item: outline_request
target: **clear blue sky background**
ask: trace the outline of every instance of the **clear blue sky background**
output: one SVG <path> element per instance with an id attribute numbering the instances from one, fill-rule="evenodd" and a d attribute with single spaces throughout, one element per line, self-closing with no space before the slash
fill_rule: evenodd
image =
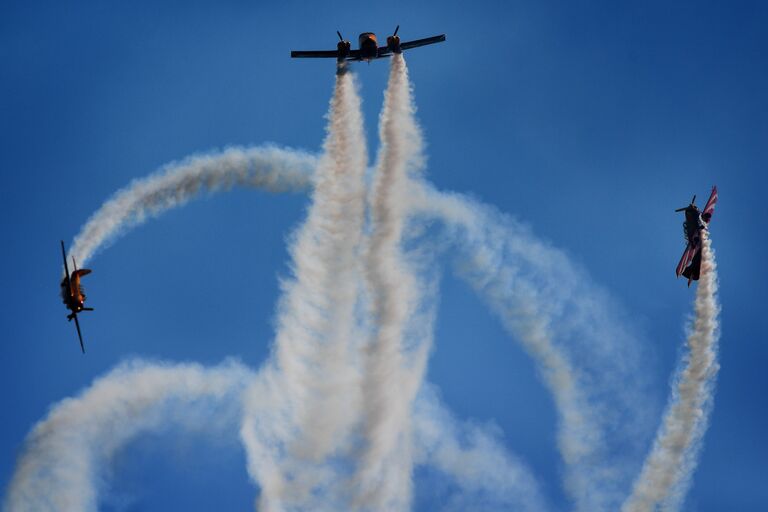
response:
<path id="1" fill-rule="evenodd" d="M 73 394 L 129 356 L 214 364 L 233 354 L 254 367 L 263 362 L 272 338 L 278 275 L 287 275 L 285 238 L 303 217 L 307 196 L 238 191 L 201 200 L 137 229 L 95 259 L 87 282 L 90 301 L 98 310 L 82 319 L 89 354 L 82 356 L 58 296 L 59 238 L 69 242 L 90 214 L 117 189 L 170 161 L 197 152 L 270 141 L 311 150 L 319 149 L 333 77 L 333 61 L 290 61 L 290 49 L 334 49 L 337 29 L 353 41 L 362 30 L 386 35 L 399 23 L 404 39 L 447 33 L 447 43 L 407 54 L 420 117 L 428 142 L 429 178 L 441 188 L 469 193 L 523 219 L 586 268 L 632 315 L 652 354 L 647 367 L 658 408 L 665 402 L 693 295 L 672 273 L 683 249 L 680 208 L 696 193 L 704 200 L 712 183 L 721 188 L 712 233 L 720 268 L 722 311 L 721 370 L 712 421 L 686 510 L 764 510 L 768 505 L 768 433 L 765 238 L 768 144 L 768 4 L 761 2 L 528 2 L 195 2 L 44 2 L 6 2 L 0 5 L 0 156 L 4 283 L 0 369 L 0 482 L 6 487 L 26 433 L 53 403 Z M 436 346 L 428 377 L 441 388 L 445 402 L 460 418 L 498 423 L 508 445 L 532 466 L 554 504 L 567 509 L 554 442 L 555 411 L 529 360 L 468 288 L 448 275 L 444 279 Z M 219 443 L 197 437 L 173 443 L 167 434 L 137 440 L 115 463 L 112 488 L 136 510 L 247 510 L 255 495 L 237 439 Z M 358 66 L 371 153 L 375 152 L 377 119 L 386 80 L 387 62 Z M 422 498 L 419 508 L 427 511 L 435 505 Z"/>

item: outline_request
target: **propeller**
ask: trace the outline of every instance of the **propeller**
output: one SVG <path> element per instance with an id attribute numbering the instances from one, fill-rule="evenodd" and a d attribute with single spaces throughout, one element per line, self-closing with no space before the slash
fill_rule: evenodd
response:
<path id="1" fill-rule="evenodd" d="M 337 30 L 336 32 L 341 42 L 344 42 L 344 40 L 340 32 L 340 31 Z"/>
<path id="2" fill-rule="evenodd" d="M 393 36 L 396 36 L 399 30 L 399 25 L 397 25 L 396 29 L 393 34 Z"/>
<path id="3" fill-rule="evenodd" d="M 689 206 L 687 207 L 680 208 L 675 210 L 675 212 L 680 212 L 684 211 L 689 207 L 694 205 L 695 203 L 696 195 L 694 195 L 691 202 Z"/>

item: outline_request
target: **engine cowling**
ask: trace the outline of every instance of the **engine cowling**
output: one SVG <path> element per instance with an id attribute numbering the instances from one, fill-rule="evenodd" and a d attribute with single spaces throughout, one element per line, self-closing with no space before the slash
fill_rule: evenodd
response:
<path id="1" fill-rule="evenodd" d="M 400 39 L 398 35 L 387 36 L 387 45 L 390 52 L 399 54 L 402 51 L 400 47 Z"/>
<path id="2" fill-rule="evenodd" d="M 344 61 L 350 55 L 351 51 L 351 45 L 350 41 L 340 41 L 337 45 L 337 61 Z"/>

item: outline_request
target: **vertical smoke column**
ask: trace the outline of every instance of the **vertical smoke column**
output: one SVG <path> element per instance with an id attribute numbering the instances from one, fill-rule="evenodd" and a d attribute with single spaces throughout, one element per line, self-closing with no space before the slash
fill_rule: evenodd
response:
<path id="1" fill-rule="evenodd" d="M 305 224 L 299 228 L 292 242 L 293 279 L 283 284 L 283 295 L 278 308 L 278 327 L 272 360 L 246 396 L 246 411 L 241 434 L 248 453 L 249 472 L 262 489 L 260 510 L 269 511 L 301 506 L 311 500 L 316 501 L 331 484 L 332 477 L 321 465 L 325 458 L 334 454 L 348 437 L 352 424 L 358 419 L 359 399 L 353 392 L 360 387 L 355 362 L 355 308 L 359 294 L 360 272 L 357 262 L 365 209 L 364 175 L 367 165 L 360 101 L 352 73 L 338 73 L 328 119 L 328 131 L 323 154 L 317 166 L 315 188 Z"/>
<path id="2" fill-rule="evenodd" d="M 679 507 L 695 466 L 702 438 L 707 426 L 713 398 L 715 380 L 719 369 L 717 359 L 718 323 L 719 307 L 716 296 L 717 288 L 716 264 L 707 231 L 702 231 L 702 252 L 701 275 L 695 298 L 695 316 L 692 330 L 687 341 L 689 353 L 673 390 L 672 398 L 664 417 L 652 449 L 645 462 L 632 494 L 623 505 L 622 512 L 639 512 L 655 510 L 660 504 L 664 510 L 675 510 Z"/>
<path id="3" fill-rule="evenodd" d="M 409 182 L 407 172 L 421 165 L 421 135 L 414 119 L 407 69 L 401 54 L 392 56 L 389 80 L 380 121 L 381 148 L 371 198 L 372 230 L 366 262 L 366 276 L 370 288 L 374 333 L 366 349 L 365 372 L 363 385 L 364 431 L 364 448 L 360 459 L 355 485 L 357 493 L 355 504 L 358 508 L 374 510 L 398 510 L 406 508 L 410 502 L 412 459 L 410 440 L 410 408 L 421 376 L 408 371 L 404 355 L 403 339 L 411 313 L 416 307 L 415 278 L 403 260 L 401 245 L 406 209 L 406 188 Z"/>

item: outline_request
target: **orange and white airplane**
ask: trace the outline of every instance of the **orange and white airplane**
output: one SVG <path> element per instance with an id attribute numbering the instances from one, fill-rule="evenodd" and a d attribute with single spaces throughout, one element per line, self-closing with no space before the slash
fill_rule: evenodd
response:
<path id="1" fill-rule="evenodd" d="M 406 50 L 421 46 L 433 44 L 445 41 L 445 34 L 406 42 L 401 42 L 397 33 L 399 29 L 399 24 L 394 33 L 387 37 L 387 46 L 378 46 L 376 35 L 371 32 L 360 33 L 358 40 L 358 49 L 351 49 L 351 42 L 343 39 L 342 35 L 337 31 L 340 40 L 336 50 L 322 51 L 291 51 L 291 58 L 336 58 L 338 62 L 353 61 L 369 61 L 401 53 Z"/>
<path id="2" fill-rule="evenodd" d="M 65 275 L 61 283 L 61 293 L 63 301 L 67 308 L 71 313 L 67 316 L 68 322 L 74 319 L 82 351 L 84 353 L 85 351 L 77 314 L 83 311 L 93 311 L 93 308 L 89 308 L 84 306 L 86 298 L 82 285 L 80 283 L 81 277 L 91 273 L 91 269 L 78 269 L 74 257 L 72 259 L 73 261 L 74 271 L 70 274 L 67 262 L 65 249 L 63 240 L 61 246 L 65 270 Z"/>

